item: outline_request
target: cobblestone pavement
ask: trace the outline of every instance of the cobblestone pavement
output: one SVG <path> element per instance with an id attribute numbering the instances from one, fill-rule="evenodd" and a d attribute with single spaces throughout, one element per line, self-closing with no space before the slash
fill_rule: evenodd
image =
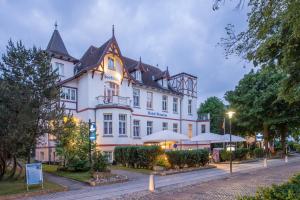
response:
<path id="1" fill-rule="evenodd" d="M 244 195 L 253 195 L 259 187 L 269 186 L 273 184 L 279 184 L 285 181 L 290 177 L 296 173 L 300 173 L 300 162 L 294 162 L 296 163 L 291 163 L 284 166 L 279 166 L 248 172 L 243 172 L 235 174 L 233 176 L 224 178 L 217 180 L 213 180 L 206 182 L 189 186 L 181 187 L 168 187 L 162 188 L 157 191 L 153 193 L 147 192 L 140 192 L 122 196 L 115 199 L 137 199 L 150 200 L 154 199 L 165 200 L 182 200 L 180 199 L 189 200 L 227 200 L 236 199 L 236 197 Z"/>

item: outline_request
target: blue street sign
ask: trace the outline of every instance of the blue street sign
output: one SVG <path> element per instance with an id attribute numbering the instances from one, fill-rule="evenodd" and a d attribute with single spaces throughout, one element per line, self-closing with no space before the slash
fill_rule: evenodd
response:
<path id="1" fill-rule="evenodd" d="M 259 132 L 256 136 L 256 141 L 262 141 L 263 139 L 263 135 L 260 133 Z"/>
<path id="2" fill-rule="evenodd" d="M 90 123 L 89 132 L 90 130 L 90 139 L 91 141 L 95 141 L 96 139 L 96 124 L 97 123 L 94 122 Z"/>
<path id="3" fill-rule="evenodd" d="M 43 184 L 42 163 L 33 163 L 31 164 L 26 164 L 26 175 L 27 191 L 28 189 L 28 185 Z M 43 185 L 42 186 L 43 188 Z"/>

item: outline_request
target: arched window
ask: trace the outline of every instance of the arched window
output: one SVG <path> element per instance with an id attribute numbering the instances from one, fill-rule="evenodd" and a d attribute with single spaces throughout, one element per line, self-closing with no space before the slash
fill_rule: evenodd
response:
<path id="1" fill-rule="evenodd" d="M 104 87 L 104 95 L 105 99 L 104 97 L 105 102 L 109 103 L 112 102 L 113 98 L 113 96 L 118 96 L 119 94 L 119 85 L 115 84 L 117 83 L 111 82 L 105 82 Z"/>

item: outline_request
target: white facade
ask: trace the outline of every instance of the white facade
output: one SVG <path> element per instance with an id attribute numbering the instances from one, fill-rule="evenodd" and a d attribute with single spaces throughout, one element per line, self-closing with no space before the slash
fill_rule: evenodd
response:
<path id="1" fill-rule="evenodd" d="M 184 73 L 156 80 L 151 80 L 158 82 L 162 87 L 153 87 L 142 79 L 144 74 L 150 73 L 151 66 L 144 64 L 142 72 L 138 69 L 130 73 L 139 72 L 134 80 L 129 78 L 129 69 L 126 65 L 120 51 L 115 53 L 107 51 L 103 53 L 101 64 L 92 68 L 88 68 L 84 73 L 74 73 L 75 63 L 52 57 L 51 64 L 56 67 L 58 62 L 64 67 L 61 71 L 62 88 L 63 94 L 60 103 L 64 103 L 66 110 L 72 112 L 74 117 L 87 122 L 90 120 L 96 122 L 97 132 L 96 144 L 98 148 L 106 152 L 113 152 L 114 147 L 126 145 L 142 145 L 142 137 L 148 134 L 160 131 L 164 128 L 176 131 L 182 134 L 186 134 L 190 137 L 200 134 L 202 132 L 209 132 L 210 127 L 209 116 L 203 120 L 198 120 L 197 111 L 197 92 L 195 87 L 193 88 L 184 83 L 185 79 L 192 80 L 192 86 L 197 85 L 197 78 L 191 75 Z M 44 142 L 39 145 L 36 151 L 36 159 L 42 161 L 46 161 L 55 159 L 54 147 L 55 143 Z M 181 86 L 173 84 L 177 79 L 183 81 Z M 109 45 L 116 45 L 114 39 Z M 50 148 L 53 155 L 48 154 Z M 110 66 L 113 58 L 113 68 Z M 190 149 L 193 145 L 186 145 Z M 149 100 L 152 95 L 152 102 Z M 191 92 L 186 92 L 190 88 Z M 49 139 L 45 136 L 44 140 Z"/>

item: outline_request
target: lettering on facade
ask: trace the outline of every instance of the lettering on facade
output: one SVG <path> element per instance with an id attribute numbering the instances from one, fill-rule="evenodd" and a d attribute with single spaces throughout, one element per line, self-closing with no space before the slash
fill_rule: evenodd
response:
<path id="1" fill-rule="evenodd" d="M 161 113 L 156 112 L 148 111 L 148 115 L 155 116 L 163 117 L 167 117 L 167 114 Z"/>
<path id="2" fill-rule="evenodd" d="M 115 80 L 115 78 L 111 75 L 104 75 L 104 78 L 110 80 Z"/>

